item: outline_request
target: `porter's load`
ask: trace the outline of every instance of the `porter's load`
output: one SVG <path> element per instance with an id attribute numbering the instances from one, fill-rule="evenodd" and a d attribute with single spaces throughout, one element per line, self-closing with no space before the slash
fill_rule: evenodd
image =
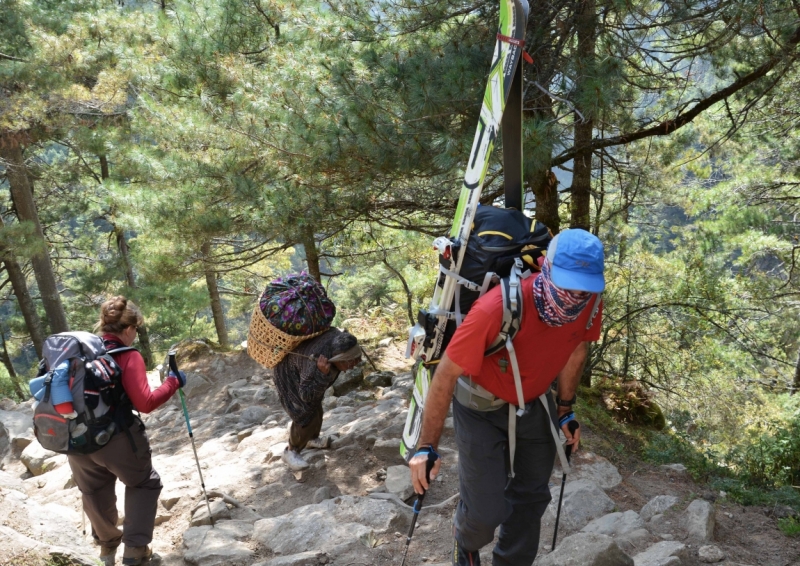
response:
<path id="1" fill-rule="evenodd" d="M 329 329 L 336 312 L 335 306 L 320 283 L 304 272 L 279 278 L 268 284 L 253 312 L 248 335 L 248 353 L 255 360 L 266 367 L 272 368 L 290 351 L 303 341 L 319 335 Z"/>

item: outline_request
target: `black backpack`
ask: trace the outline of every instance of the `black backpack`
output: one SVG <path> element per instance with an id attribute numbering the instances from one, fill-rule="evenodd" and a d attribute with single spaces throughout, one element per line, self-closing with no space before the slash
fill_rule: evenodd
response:
<path id="1" fill-rule="evenodd" d="M 127 429 L 133 420 L 132 405 L 121 384 L 122 371 L 111 355 L 135 349 L 115 342 L 106 342 L 94 334 L 79 331 L 62 333 L 49 336 L 43 344 L 43 358 L 40 362 L 37 380 L 44 378 L 43 394 L 34 411 L 34 432 L 41 445 L 46 449 L 65 454 L 90 454 L 105 446 L 116 432 Z M 69 364 L 69 387 L 76 418 L 66 418 L 54 408 L 51 388 L 54 370 L 65 361 Z"/>
<path id="2" fill-rule="evenodd" d="M 513 337 L 519 327 L 522 314 L 522 302 L 518 282 L 532 271 L 540 271 L 538 259 L 544 255 L 553 236 L 548 228 L 540 222 L 532 220 L 516 209 L 508 209 L 491 206 L 479 206 L 476 211 L 461 267 L 458 276 L 446 270 L 450 261 L 440 253 L 440 275 L 438 284 L 443 286 L 447 274 L 453 275 L 458 283 L 450 309 L 451 317 L 447 324 L 440 352 L 444 352 L 456 329 L 477 299 L 495 284 L 502 284 L 504 303 L 504 320 L 500 335 L 485 353 L 489 355 L 504 347 L 506 338 Z M 435 335 L 436 317 L 423 310 L 419 314 L 418 322 L 425 330 L 426 339 L 431 339 Z M 454 257 L 458 251 L 458 244 L 452 243 L 449 251 Z"/>

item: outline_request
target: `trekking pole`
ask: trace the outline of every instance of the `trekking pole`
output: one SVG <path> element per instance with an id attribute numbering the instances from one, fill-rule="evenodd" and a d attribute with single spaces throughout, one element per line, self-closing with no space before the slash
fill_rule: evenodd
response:
<path id="1" fill-rule="evenodd" d="M 375 371 L 378 371 L 378 369 L 373 361 L 369 356 L 366 351 L 362 346 L 361 350 L 364 355 L 370 363 Z"/>
<path id="2" fill-rule="evenodd" d="M 419 495 L 418 495 L 413 508 L 413 515 L 406 541 L 406 545 L 401 566 L 405 565 L 410 543 L 413 535 L 416 523 L 426 491 Z M 426 463 L 426 480 L 430 488 L 430 473 L 434 464 L 438 458 L 438 455 L 431 446 L 431 450 L 428 454 L 428 459 Z"/>
<path id="3" fill-rule="evenodd" d="M 562 480 L 555 524 L 551 552 L 555 549 L 562 501 L 563 497 L 565 484 L 567 475 L 566 471 L 563 471 Z M 568 423 L 568 430 L 574 435 L 575 431 L 579 428 L 579 423 L 575 420 L 573 420 Z M 568 464 L 572 450 L 572 445 L 567 445 L 565 448 L 565 453 Z"/>
<path id="4" fill-rule="evenodd" d="M 187 427 L 196 462 L 201 485 L 205 499 L 212 528 L 214 523 L 207 494 L 197 453 L 194 439 L 184 395 L 181 387 L 178 390 Z M 168 355 L 169 365 L 170 370 L 174 373 L 177 379 L 179 375 L 179 371 L 176 360 L 177 351 L 171 350 Z"/>

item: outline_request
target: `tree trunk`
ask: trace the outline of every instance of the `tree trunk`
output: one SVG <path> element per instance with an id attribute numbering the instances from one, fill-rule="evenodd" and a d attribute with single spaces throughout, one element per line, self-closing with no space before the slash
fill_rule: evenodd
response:
<path id="1" fill-rule="evenodd" d="M 44 338 L 41 327 L 41 322 L 36 311 L 35 306 L 28 290 L 25 276 L 21 267 L 12 253 L 7 249 L 0 245 L 0 260 L 4 265 L 9 277 L 14 294 L 17 299 L 19 307 L 25 321 L 27 329 L 36 352 L 38 358 L 42 358 L 42 345 Z M 0 216 L 0 228 L 4 227 Z"/>
<path id="2" fill-rule="evenodd" d="M 53 333 L 57 333 L 69 331 L 66 315 L 61 302 L 54 272 L 47 249 L 47 244 L 38 218 L 38 214 L 33 196 L 33 188 L 25 166 L 21 146 L 12 139 L 6 138 L 0 141 L 0 156 L 6 163 L 6 171 L 13 202 L 20 222 L 32 222 L 37 236 L 41 241 L 42 250 L 34 254 L 31 260 L 35 276 L 50 328 Z"/>
<path id="3" fill-rule="evenodd" d="M 123 264 L 127 286 L 131 290 L 137 288 L 136 283 L 126 238 L 123 230 L 112 221 L 112 224 L 119 254 Z M 139 349 L 148 370 L 153 369 L 154 365 L 152 350 L 149 340 L 149 335 L 146 326 L 137 327 L 137 333 L 139 341 Z M 103 180 L 108 179 L 110 175 L 107 157 L 102 154 L 99 158 L 101 169 L 101 177 Z"/>
<path id="4" fill-rule="evenodd" d="M 590 149 L 594 125 L 593 110 L 586 102 L 589 94 L 583 93 L 577 97 L 576 107 L 583 114 L 583 118 L 575 111 L 574 139 L 575 147 L 583 148 L 575 155 L 571 193 L 571 227 L 591 230 L 590 209 L 591 198 L 592 150 Z M 583 81 L 594 69 L 595 45 L 596 11 L 595 0 L 581 0 L 576 17 L 576 25 L 578 41 L 577 56 L 577 89 L 580 94 Z"/>
<path id="5" fill-rule="evenodd" d="M 559 205 L 559 198 L 557 190 L 557 179 L 555 175 L 552 171 L 541 172 L 537 171 L 535 175 L 530 175 L 528 183 L 530 185 L 536 201 L 536 212 L 535 219 L 543 223 L 555 234 L 560 231 L 560 221 L 558 209 Z"/>
<path id="6" fill-rule="evenodd" d="M 413 294 L 406 280 L 399 271 L 392 266 L 384 256 L 383 261 L 384 265 L 398 278 L 403 286 L 406 296 L 406 301 L 407 315 L 411 325 L 413 326 L 416 322 L 413 310 Z"/>
<path id="7" fill-rule="evenodd" d="M 800 352 L 799 350 L 795 370 L 793 384 L 791 392 L 792 395 L 797 392 L 800 388 Z"/>
<path id="8" fill-rule="evenodd" d="M 304 247 L 308 271 L 311 276 L 319 282 L 321 282 L 320 264 L 319 255 L 316 246 L 316 242 L 314 236 L 313 228 L 308 225 L 304 227 L 302 237 L 302 243 Z"/>
<path id="9" fill-rule="evenodd" d="M 123 230 L 117 226 L 113 225 L 118 249 L 125 273 L 127 286 L 131 290 L 136 288 L 136 283 L 130 258 L 128 245 Z M 153 369 L 154 363 L 152 351 L 146 326 L 141 326 L 137 328 L 137 333 L 139 340 L 139 349 L 148 370 Z"/>
<path id="10" fill-rule="evenodd" d="M 212 312 L 219 343 L 222 348 L 229 349 L 229 340 L 217 282 L 216 272 L 212 270 L 210 263 L 208 262 L 211 252 L 211 246 L 210 242 L 205 242 L 202 246 L 203 262 L 206 281 L 209 294 Z"/>
<path id="11" fill-rule="evenodd" d="M 6 368 L 11 380 L 13 386 L 20 400 L 24 400 L 28 398 L 28 396 L 24 391 L 20 383 L 19 377 L 15 371 L 10 356 L 8 352 L 4 333 L 2 329 L 0 329 L 0 341 L 2 341 L 2 352 L 0 352 L 0 360 Z"/>

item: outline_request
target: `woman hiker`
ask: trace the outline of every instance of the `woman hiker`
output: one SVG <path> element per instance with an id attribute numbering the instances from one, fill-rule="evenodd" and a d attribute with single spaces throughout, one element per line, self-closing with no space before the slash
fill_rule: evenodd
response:
<path id="1" fill-rule="evenodd" d="M 153 555 L 151 547 L 158 501 L 162 486 L 159 474 L 153 469 L 150 447 L 143 422 L 132 412 L 148 413 L 163 405 L 186 382 L 183 374 L 176 376 L 171 373 L 161 386 L 151 391 L 147 378 L 144 360 L 138 351 L 130 350 L 113 355 L 122 372 L 122 386 L 130 402 L 113 410 L 123 412 L 127 431 L 118 431 L 104 447 L 93 453 L 85 455 L 67 455 L 74 480 L 82 494 L 83 506 L 92 526 L 92 535 L 101 548 L 100 559 L 105 566 L 114 566 L 118 546 L 124 542 L 123 566 L 137 566 L 149 563 Z M 107 350 L 130 345 L 136 340 L 137 330 L 144 322 L 142 314 L 136 305 L 121 295 L 102 303 L 97 329 L 101 330 Z M 117 478 L 126 485 L 123 529 L 117 527 L 118 517 L 115 490 Z"/>
<path id="2" fill-rule="evenodd" d="M 289 354 L 284 357 L 274 368 L 273 379 L 282 404 L 292 421 L 290 429 L 288 446 L 281 457 L 291 470 L 296 471 L 307 469 L 309 465 L 300 455 L 302 448 L 328 448 L 330 438 L 318 438 L 322 427 L 323 413 L 322 402 L 326 389 L 332 385 L 341 371 L 352 369 L 361 359 L 361 349 L 353 335 L 335 328 L 331 328 L 319 336 L 302 342 Z"/>

